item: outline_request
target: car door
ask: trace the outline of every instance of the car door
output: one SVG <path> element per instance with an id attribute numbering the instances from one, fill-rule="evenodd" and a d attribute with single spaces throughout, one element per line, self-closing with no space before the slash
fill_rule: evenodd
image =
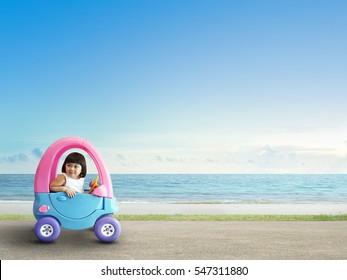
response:
<path id="1" fill-rule="evenodd" d="M 56 210 L 58 212 L 62 215 L 68 218 L 75 219 L 81 219 L 86 217 L 90 215 L 94 212 L 98 210 L 103 210 L 103 198 L 95 196 L 88 194 L 83 194 L 77 193 L 73 198 L 69 198 L 64 192 L 58 192 L 56 193 L 50 193 L 50 198 L 52 205 Z"/>

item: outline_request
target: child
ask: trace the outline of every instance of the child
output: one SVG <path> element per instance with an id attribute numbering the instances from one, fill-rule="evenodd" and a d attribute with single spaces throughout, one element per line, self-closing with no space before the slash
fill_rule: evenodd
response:
<path id="1" fill-rule="evenodd" d="M 83 183 L 84 185 L 84 177 L 86 176 L 87 170 L 85 158 L 82 154 L 75 152 L 68 154 L 65 160 L 62 167 L 62 174 L 60 174 L 51 182 L 50 186 L 50 190 L 54 192 L 66 192 L 67 196 L 71 198 L 75 196 L 77 191 L 79 193 L 84 193 Z"/>

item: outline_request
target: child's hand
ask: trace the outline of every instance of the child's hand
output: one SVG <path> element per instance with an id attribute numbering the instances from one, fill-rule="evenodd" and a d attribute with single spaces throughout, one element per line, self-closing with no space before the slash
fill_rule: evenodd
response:
<path id="1" fill-rule="evenodd" d="M 74 190 L 68 187 L 66 187 L 65 194 L 66 192 L 67 196 L 71 198 L 75 196 L 76 194 Z"/>

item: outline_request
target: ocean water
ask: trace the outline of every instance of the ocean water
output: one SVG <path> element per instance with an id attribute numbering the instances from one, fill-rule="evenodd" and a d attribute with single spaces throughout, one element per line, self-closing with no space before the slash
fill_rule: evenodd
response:
<path id="1" fill-rule="evenodd" d="M 196 174 L 172 175 L 161 174 L 145 175 L 125 175 L 113 174 L 111 177 L 115 196 L 119 202 L 126 202 L 130 203 L 137 202 L 192 203 L 287 203 L 347 203 L 347 175 L 243 175 L 221 175 Z M 0 174 L 0 201 L 34 201 L 33 187 L 34 183 L 34 174 Z M 86 187 L 95 175 L 87 175 L 85 183 Z"/>

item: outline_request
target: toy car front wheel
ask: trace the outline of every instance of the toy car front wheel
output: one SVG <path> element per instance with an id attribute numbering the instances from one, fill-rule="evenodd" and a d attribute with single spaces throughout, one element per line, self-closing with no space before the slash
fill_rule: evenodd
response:
<path id="1" fill-rule="evenodd" d="M 94 227 L 94 232 L 96 236 L 100 241 L 105 242 L 112 242 L 119 238 L 121 232 L 121 228 L 120 224 L 116 219 L 111 216 L 104 216 L 97 220 Z"/>
<path id="2" fill-rule="evenodd" d="M 37 238 L 41 241 L 47 243 L 53 242 L 56 238 L 57 239 L 61 231 L 59 222 L 54 218 L 52 217 L 44 217 L 37 221 L 34 228 L 34 232 Z"/>

